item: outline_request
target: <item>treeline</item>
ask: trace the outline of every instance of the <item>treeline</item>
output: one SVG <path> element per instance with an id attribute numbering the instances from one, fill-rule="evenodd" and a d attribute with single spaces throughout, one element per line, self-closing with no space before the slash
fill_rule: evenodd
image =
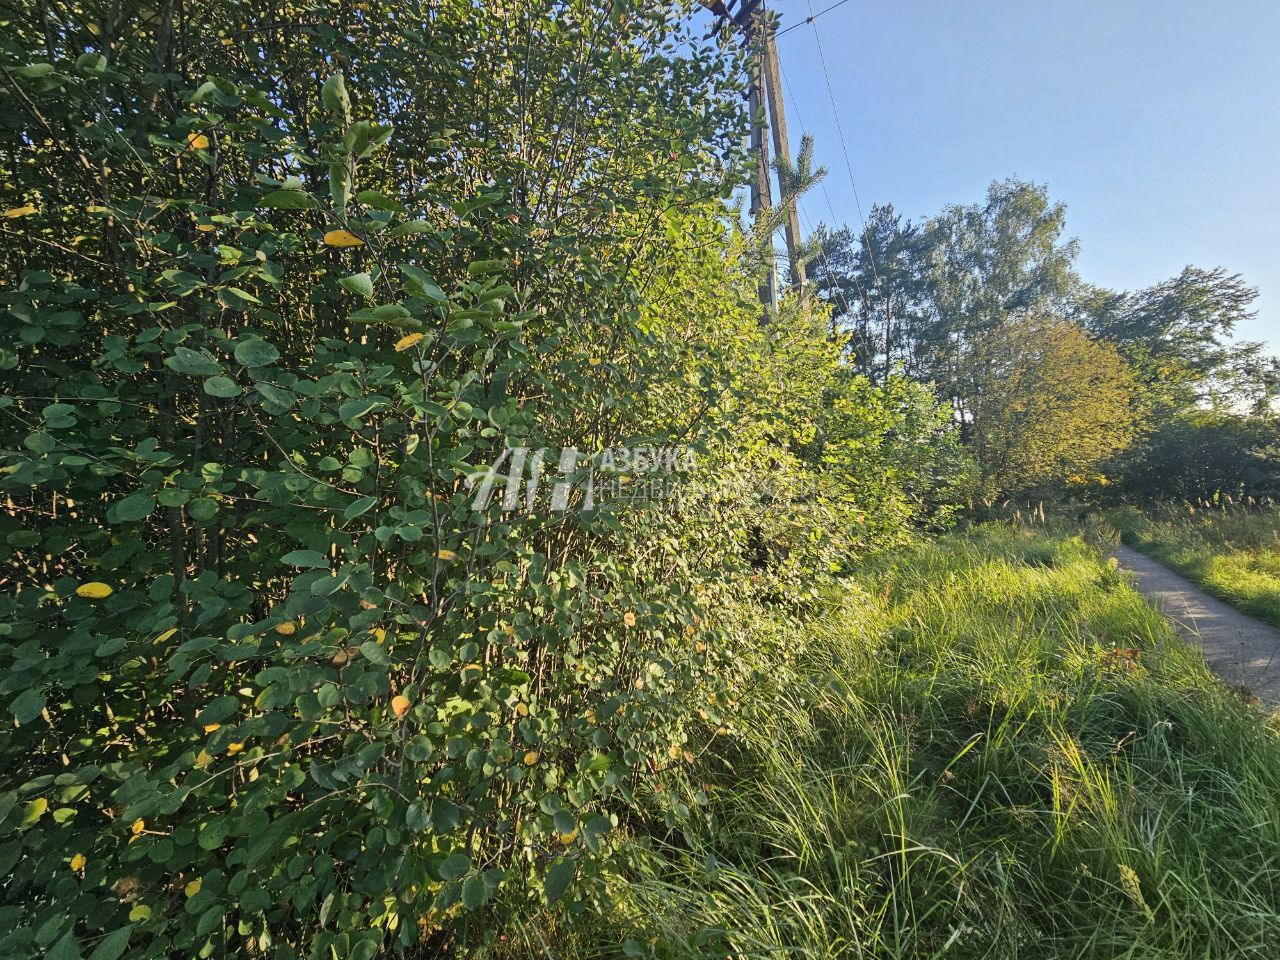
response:
<path id="1" fill-rule="evenodd" d="M 1121 293 L 1089 285 L 1076 271 L 1077 242 L 1065 237 L 1065 208 L 1038 185 L 1011 180 L 992 183 L 982 204 L 950 206 L 923 222 L 905 219 L 890 206 L 875 206 L 863 227 L 819 230 L 818 251 L 810 267 L 822 296 L 832 308 L 832 329 L 858 370 L 874 382 L 899 372 L 934 386 L 939 398 L 950 404 L 982 473 L 977 500 L 1023 493 L 1042 495 L 1067 492 L 1160 498 L 1208 496 L 1215 492 L 1280 494 L 1279 430 L 1274 405 L 1280 386 L 1280 360 L 1266 354 L 1262 343 L 1232 341 L 1233 332 L 1252 312 L 1257 291 L 1236 274 L 1192 267 L 1148 289 Z"/>
<path id="2" fill-rule="evenodd" d="M 747 179 L 741 47 L 699 7 L 614 0 L 545 3 L 395 2 L 199 5 L 170 0 L 109 7 L 23 2 L 0 34 L 0 154 L 7 208 L 0 220 L 0 396 L 1 579 L 0 943 L 10 956 L 422 956 L 484 945 L 603 905 L 621 841 L 690 814 L 681 796 L 660 785 L 728 732 L 754 677 L 790 654 L 774 625 L 811 606 L 851 555 L 901 541 L 955 513 L 969 470 L 948 409 L 908 376 L 863 376 L 850 366 L 813 300 L 760 316 L 756 241 L 737 221 L 732 195 Z M 642 485 L 615 449 L 693 450 L 695 469 L 671 474 L 674 495 L 646 501 L 602 492 Z M 502 495 L 476 506 L 476 480 L 495 480 Z M 546 482 L 531 500 L 534 462 Z"/>

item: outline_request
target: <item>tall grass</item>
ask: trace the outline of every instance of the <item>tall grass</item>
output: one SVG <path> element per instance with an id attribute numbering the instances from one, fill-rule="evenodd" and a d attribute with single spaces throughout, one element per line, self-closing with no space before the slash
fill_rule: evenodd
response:
<path id="1" fill-rule="evenodd" d="M 1280 509 L 1259 509 L 1220 504 L 1157 506 L 1140 511 L 1132 507 L 1111 512 L 1107 517 L 1119 531 L 1123 540 L 1202 585 L 1207 591 L 1253 615 L 1280 627 Z"/>
<path id="2" fill-rule="evenodd" d="M 612 887 L 606 927 L 582 931 L 572 953 L 635 956 L 768 958 L 1081 957 L 1280 957 L 1280 737 L 1263 716 L 1228 693 L 1136 593 L 1085 542 L 1063 535 L 987 528 L 884 559 L 863 570 L 818 626 L 800 637 L 796 662 L 743 702 L 740 719 L 721 745 L 671 781 L 692 810 L 688 820 L 660 837 L 638 839 Z"/>

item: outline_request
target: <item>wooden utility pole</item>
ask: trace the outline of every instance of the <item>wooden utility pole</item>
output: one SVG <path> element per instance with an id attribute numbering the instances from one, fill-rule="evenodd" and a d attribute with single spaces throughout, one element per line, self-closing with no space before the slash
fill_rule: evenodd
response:
<path id="1" fill-rule="evenodd" d="M 703 4 L 720 18 L 731 20 L 742 33 L 747 43 L 757 47 L 749 66 L 748 107 L 751 118 L 751 147 L 756 157 L 756 170 L 751 185 L 751 215 L 757 224 L 765 211 L 773 208 L 772 183 L 770 171 L 770 145 L 764 129 L 766 118 L 771 131 L 773 154 L 791 161 L 780 72 L 775 41 L 776 20 L 761 10 L 762 0 L 700 0 Z M 785 186 L 779 177 L 779 202 L 786 204 L 784 230 L 790 267 L 790 283 L 794 289 L 802 289 L 807 279 L 799 255 L 800 233 L 797 209 L 793 199 L 788 203 Z M 759 286 L 759 299 L 766 308 L 776 307 L 779 300 L 777 270 L 771 242 L 767 277 Z"/>
<path id="2" fill-rule="evenodd" d="M 780 71 L 775 40 L 777 22 L 774 17 L 763 18 L 763 47 L 762 56 L 768 101 L 770 122 L 775 157 L 785 157 L 788 162 L 792 162 L 787 130 Z M 785 194 L 785 187 L 779 174 L 779 189 L 780 201 L 784 203 L 786 217 L 784 229 L 789 261 L 791 285 L 797 290 L 802 290 L 806 280 L 804 267 L 799 257 L 800 231 L 797 204 L 794 197 L 790 203 Z"/>
<path id="3" fill-rule="evenodd" d="M 770 169 L 769 142 L 765 135 L 766 73 L 764 56 L 754 56 L 749 66 L 748 108 L 751 119 L 751 148 L 756 159 L 756 169 L 751 185 L 751 202 L 750 213 L 754 222 L 759 223 L 761 218 L 773 205 Z M 758 287 L 758 296 L 766 311 L 777 306 L 779 299 L 777 268 L 770 237 L 766 275 Z M 756 7 L 752 5 L 744 30 L 749 45 L 755 40 L 760 19 L 756 16 Z"/>

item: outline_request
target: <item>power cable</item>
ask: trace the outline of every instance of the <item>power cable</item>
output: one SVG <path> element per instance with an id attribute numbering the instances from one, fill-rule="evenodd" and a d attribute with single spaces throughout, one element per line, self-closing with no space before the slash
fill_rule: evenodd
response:
<path id="1" fill-rule="evenodd" d="M 814 14 L 812 10 L 812 6 L 810 4 L 810 16 L 804 20 L 796 23 L 776 33 L 774 37 L 781 37 L 792 31 L 800 28 L 807 24 L 813 23 L 816 19 L 833 10 L 844 5 L 850 0 L 838 0 L 840 1 Z"/>

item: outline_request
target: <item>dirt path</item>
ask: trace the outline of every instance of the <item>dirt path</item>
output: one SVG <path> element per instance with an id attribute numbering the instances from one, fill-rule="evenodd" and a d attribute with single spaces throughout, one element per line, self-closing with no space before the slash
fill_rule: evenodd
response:
<path id="1" fill-rule="evenodd" d="M 1136 550 L 1120 544 L 1113 552 L 1121 567 L 1134 576 L 1136 588 L 1164 613 L 1187 639 L 1200 647 L 1209 666 L 1229 683 L 1247 688 L 1262 701 L 1271 704 L 1280 703 L 1280 631 L 1210 596 L 1193 583 Z"/>

